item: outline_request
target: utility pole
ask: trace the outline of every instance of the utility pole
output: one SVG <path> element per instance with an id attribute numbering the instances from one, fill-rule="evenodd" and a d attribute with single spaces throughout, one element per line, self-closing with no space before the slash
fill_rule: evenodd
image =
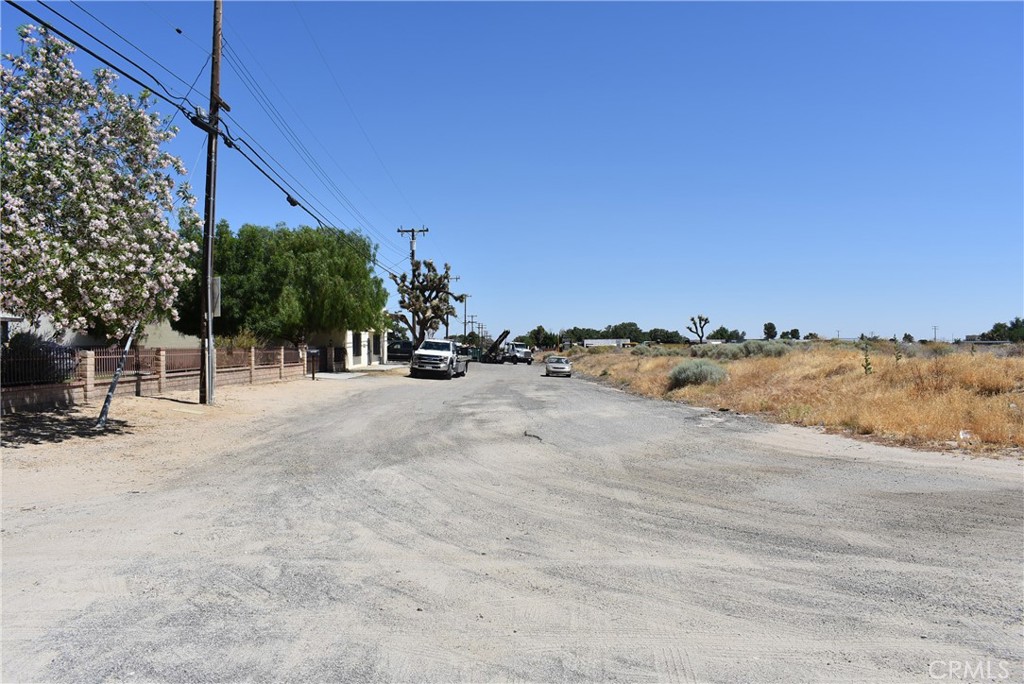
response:
<path id="1" fill-rule="evenodd" d="M 215 206 L 219 110 L 223 104 L 225 111 L 230 111 L 229 107 L 221 101 L 219 93 L 222 33 L 222 0 L 214 0 L 213 34 L 211 56 L 211 72 L 208 126 L 207 157 L 204 216 L 203 269 L 201 300 L 201 337 L 203 350 L 200 373 L 200 404 L 214 404 L 215 352 L 213 341 L 213 240 L 215 224 Z"/>
<path id="2" fill-rule="evenodd" d="M 446 310 L 445 319 L 445 339 L 449 338 L 449 316 Z M 449 274 L 448 281 L 449 279 L 448 288 L 448 296 L 452 296 L 450 291 L 451 287 L 450 282 L 453 281 L 458 281 L 461 279 L 460 276 L 450 276 Z M 457 312 L 456 315 L 457 318 Z"/>
<path id="3" fill-rule="evenodd" d="M 468 317 L 464 319 L 464 330 L 466 329 L 467 323 L 470 330 L 475 332 L 475 326 L 477 317 L 475 313 L 473 316 Z M 482 340 L 478 338 L 478 342 L 482 345 Z M 466 334 L 464 331 L 464 338 Z"/>
<path id="4" fill-rule="evenodd" d="M 933 342 L 937 341 L 937 332 L 938 326 L 933 325 Z"/>
<path id="5" fill-rule="evenodd" d="M 467 308 L 468 298 L 472 295 L 465 294 L 463 299 L 464 307 L 464 314 L 463 318 L 464 326 L 463 341 L 465 341 L 467 334 L 467 322 L 468 318 L 467 313 Z"/>
<path id="6" fill-rule="evenodd" d="M 427 234 L 430 230 L 424 226 L 419 229 L 405 229 L 401 227 L 396 231 L 400 234 L 410 234 L 410 246 L 412 279 L 412 284 L 415 288 L 417 278 L 418 268 L 416 260 L 416 237 L 417 233 Z M 413 343 L 416 344 L 416 329 L 415 312 L 410 311 L 410 329 Z"/>

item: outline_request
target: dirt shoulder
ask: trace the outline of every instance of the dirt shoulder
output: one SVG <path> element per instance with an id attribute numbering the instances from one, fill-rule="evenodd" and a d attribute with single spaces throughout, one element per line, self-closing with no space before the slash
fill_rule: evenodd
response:
<path id="1" fill-rule="evenodd" d="M 3 417 L 0 429 L 2 447 L 4 508 L 20 508 L 72 501 L 115 492 L 142 491 L 159 479 L 242 446 L 255 425 L 308 404 L 329 401 L 353 392 L 361 374 L 320 375 L 315 382 L 307 379 L 257 385 L 239 385 L 216 388 L 215 405 L 200 405 L 197 391 L 172 392 L 158 397 L 117 396 L 110 407 L 107 430 L 94 429 L 103 404 L 95 402 L 52 411 L 25 412 Z M 373 374 L 382 375 L 407 372 L 404 367 Z"/>

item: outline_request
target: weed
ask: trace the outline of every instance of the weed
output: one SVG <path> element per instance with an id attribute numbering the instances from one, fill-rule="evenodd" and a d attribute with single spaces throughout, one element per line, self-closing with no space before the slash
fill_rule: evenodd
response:
<path id="1" fill-rule="evenodd" d="M 721 366 L 705 359 L 697 359 L 682 362 L 673 368 L 669 374 L 669 389 L 675 389 L 691 385 L 712 384 L 717 384 L 726 379 L 726 372 Z"/>
<path id="2" fill-rule="evenodd" d="M 657 354 L 640 357 L 610 350 L 600 355 L 586 355 L 574 363 L 578 373 L 598 376 L 638 394 L 714 407 L 725 406 L 740 412 L 760 412 L 770 419 L 876 435 L 899 445 L 942 445 L 956 440 L 961 430 L 973 435 L 972 443 L 960 445 L 975 452 L 1024 446 L 1024 357 L 1005 354 L 1024 347 L 989 349 L 980 345 L 972 358 L 967 349 L 931 358 L 926 351 L 916 356 L 917 344 L 905 346 L 905 356 L 897 363 L 888 339 L 868 350 L 874 373 L 868 378 L 863 369 L 863 349 L 851 344 L 817 344 L 782 357 L 748 356 L 723 363 L 729 374 L 723 382 L 675 386 L 670 375 L 679 357 Z"/>

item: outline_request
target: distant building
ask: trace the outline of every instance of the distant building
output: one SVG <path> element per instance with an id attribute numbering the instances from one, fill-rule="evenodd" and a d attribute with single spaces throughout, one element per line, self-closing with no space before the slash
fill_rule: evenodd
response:
<path id="1" fill-rule="evenodd" d="M 628 338 L 626 339 L 584 339 L 583 346 L 587 348 L 591 347 L 610 346 L 620 348 L 634 346 Z"/>

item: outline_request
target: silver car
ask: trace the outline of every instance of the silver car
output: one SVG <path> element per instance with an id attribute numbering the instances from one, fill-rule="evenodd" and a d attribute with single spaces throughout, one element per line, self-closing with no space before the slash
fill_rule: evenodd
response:
<path id="1" fill-rule="evenodd" d="M 546 376 L 560 376 L 571 377 L 572 373 L 572 363 L 567 357 L 561 356 L 549 356 L 545 361 Z"/>

